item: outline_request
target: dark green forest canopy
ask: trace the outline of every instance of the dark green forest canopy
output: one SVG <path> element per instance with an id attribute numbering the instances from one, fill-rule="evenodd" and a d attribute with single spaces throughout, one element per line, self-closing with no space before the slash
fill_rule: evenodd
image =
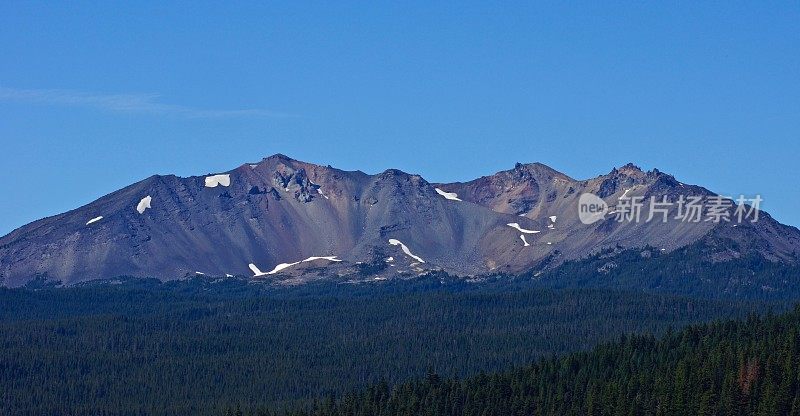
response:
<path id="1" fill-rule="evenodd" d="M 772 307 L 780 309 L 782 304 L 694 299 L 664 295 L 593 289 L 554 290 L 507 283 L 508 279 L 480 285 L 444 282 L 439 277 L 376 286 L 324 285 L 273 291 L 229 281 L 197 280 L 164 284 L 138 280 L 116 285 L 92 285 L 78 288 L 0 291 L 0 414 L 66 414 L 218 414 L 238 403 L 245 409 L 270 408 L 301 405 L 310 399 L 349 392 L 383 380 L 392 385 L 434 372 L 442 377 L 474 375 L 482 371 L 500 371 L 533 362 L 543 357 L 584 350 L 629 332 L 661 334 L 670 326 L 677 328 L 695 322 L 743 316 Z"/>
<path id="2" fill-rule="evenodd" d="M 120 278 L 68 288 L 53 288 L 46 282 L 36 282 L 27 290 L 0 289 L 0 389 L 3 393 L 0 411 L 42 413 L 217 414 L 237 404 L 247 410 L 306 406 L 308 402 L 332 394 L 341 395 L 383 380 L 389 387 L 434 372 L 439 378 L 466 377 L 483 372 L 503 371 L 557 355 L 586 350 L 625 334 L 662 334 L 668 329 L 716 319 L 743 317 L 752 312 L 781 311 L 800 294 L 798 267 L 769 262 L 753 256 L 722 263 L 707 262 L 708 246 L 691 246 L 667 255 L 651 248 L 605 252 L 549 270 L 539 276 L 490 276 L 475 284 L 439 273 L 420 278 L 369 284 L 314 283 L 297 287 L 277 287 L 240 279 L 197 278 L 163 283 L 153 279 Z M 542 404 L 543 397 L 525 399 Z"/>
<path id="3" fill-rule="evenodd" d="M 474 376 L 463 379 L 444 379 L 435 374 L 390 388 L 387 383 L 379 383 L 361 392 L 321 401 L 311 408 L 288 412 L 291 416 L 375 415 L 686 415 L 800 415 L 800 306 L 793 311 L 782 316 L 751 317 L 746 320 L 691 326 L 679 332 L 670 332 L 660 339 L 645 335 L 626 336 L 620 341 L 599 346 L 589 352 L 573 353 L 560 358 L 544 359 L 533 365 L 515 370 Z"/>
<path id="4" fill-rule="evenodd" d="M 737 244 L 729 239 L 715 245 L 705 242 L 700 242 L 666 253 L 656 248 L 627 249 L 605 250 L 583 259 L 570 261 L 543 273 L 536 282 L 540 287 L 561 288 L 604 288 L 651 293 L 661 293 L 704 298 L 727 299 L 772 299 L 795 300 L 800 299 L 800 263 L 786 263 L 767 260 L 762 256 L 752 253 L 724 261 L 708 260 L 718 255 L 725 255 L 728 248 L 736 248 Z"/>

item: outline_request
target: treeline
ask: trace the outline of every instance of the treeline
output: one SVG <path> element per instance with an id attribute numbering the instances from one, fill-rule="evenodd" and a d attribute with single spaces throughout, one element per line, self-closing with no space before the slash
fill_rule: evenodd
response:
<path id="1" fill-rule="evenodd" d="M 241 294 L 244 288 L 217 283 L 162 285 L 152 288 L 108 285 L 66 289 L 0 290 L 0 414 L 218 414 L 238 404 L 244 409 L 279 409 L 331 394 L 339 395 L 384 380 L 390 386 L 433 372 L 444 377 L 461 377 L 516 367 L 549 356 L 583 350 L 630 332 L 661 334 L 668 328 L 718 318 L 740 317 L 765 308 L 764 304 L 727 301 L 704 301 L 661 295 L 649 295 L 603 290 L 562 290 L 495 288 L 478 285 L 442 287 L 437 279 L 434 286 L 420 281 L 410 288 L 390 287 L 306 289 L 281 293 Z"/>
<path id="2" fill-rule="evenodd" d="M 725 240 L 713 246 L 705 242 L 698 242 L 667 253 L 653 247 L 600 252 L 585 259 L 566 262 L 536 279 L 541 286 L 553 288 L 605 288 L 719 299 L 778 299 L 795 300 L 800 298 L 800 263 L 770 261 L 755 253 L 750 253 L 738 258 L 715 262 L 710 260 L 727 248 L 737 248 L 736 242 Z"/>
<path id="3" fill-rule="evenodd" d="M 378 383 L 361 392 L 319 401 L 312 408 L 287 412 L 288 416 L 385 415 L 696 415 L 800 415 L 800 306 L 793 311 L 781 316 L 751 317 L 747 320 L 692 326 L 678 332 L 671 332 L 659 339 L 646 335 L 623 337 L 620 341 L 599 346 L 590 352 L 573 353 L 560 358 L 541 360 L 535 365 L 512 371 L 479 375 L 463 379 L 443 378 L 433 373 L 419 380 L 400 384 L 392 388 L 386 383 Z"/>

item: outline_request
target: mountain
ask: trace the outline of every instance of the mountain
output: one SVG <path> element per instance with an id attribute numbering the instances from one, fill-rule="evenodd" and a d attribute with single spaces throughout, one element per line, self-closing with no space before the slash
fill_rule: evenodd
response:
<path id="1" fill-rule="evenodd" d="M 201 274 L 222 277 L 244 276 L 290 284 L 328 278 L 349 281 L 410 277 L 438 270 L 460 276 L 531 273 L 551 268 L 567 260 L 584 258 L 601 250 L 651 246 L 667 252 L 701 241 L 718 249 L 708 255 L 712 261 L 725 261 L 753 253 L 775 262 L 796 262 L 800 251 L 800 230 L 780 224 L 763 211 L 757 222 L 616 221 L 612 213 L 589 225 L 579 221 L 581 194 L 594 193 L 615 210 L 621 200 L 636 197 L 676 200 L 681 196 L 714 196 L 708 189 L 678 182 L 674 177 L 656 170 L 645 172 L 630 164 L 593 179 L 577 181 L 542 164 L 518 164 L 512 169 L 464 183 L 432 184 L 419 176 L 392 169 L 373 175 L 297 161 L 280 154 L 225 172 L 184 178 L 172 175 L 152 176 L 74 210 L 30 223 L 0 238 L 0 283 L 14 288 L 37 278 L 67 284 L 119 276 L 150 277 L 168 280 Z M 679 213 L 677 206 L 667 209 L 670 219 Z"/>
<path id="2" fill-rule="evenodd" d="M 555 219 L 548 224 L 548 232 L 525 236 L 530 243 L 544 241 L 553 243 L 561 255 L 568 259 L 582 258 L 601 247 L 642 247 L 649 245 L 669 252 L 700 240 L 712 245 L 720 245 L 714 260 L 736 258 L 747 253 L 756 253 L 772 261 L 796 261 L 800 246 L 800 233 L 796 228 L 780 224 L 765 212 L 760 210 L 757 222 L 737 221 L 732 207 L 728 211 L 731 221 L 708 221 L 704 213 L 698 222 L 674 220 L 679 214 L 678 203 L 673 203 L 667 210 L 667 222 L 662 221 L 663 215 L 656 213 L 653 219 L 648 221 L 650 199 L 677 202 L 682 195 L 686 199 L 692 196 L 708 198 L 717 195 L 705 188 L 680 182 L 673 177 L 656 169 L 646 173 L 632 163 L 590 180 L 575 180 L 542 164 L 535 163 L 526 165 L 518 164 L 512 169 L 465 183 L 439 184 L 440 189 L 457 194 L 460 199 L 487 207 L 496 212 L 511 214 L 538 221 L 540 226 L 547 223 L 546 218 Z M 640 221 L 617 221 L 614 215 L 609 215 L 594 224 L 584 225 L 578 217 L 580 196 L 585 193 L 593 193 L 611 204 L 622 199 L 642 198 L 644 206 Z"/>

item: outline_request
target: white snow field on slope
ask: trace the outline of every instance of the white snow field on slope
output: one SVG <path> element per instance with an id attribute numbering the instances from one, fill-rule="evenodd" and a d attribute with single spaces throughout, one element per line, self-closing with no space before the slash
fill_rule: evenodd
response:
<path id="1" fill-rule="evenodd" d="M 252 263 L 247 265 L 254 274 L 254 277 L 257 277 L 267 275 L 271 275 L 276 273 L 287 268 L 297 265 L 304 262 L 308 262 L 318 260 L 327 260 L 333 262 L 341 262 L 342 260 L 338 259 L 337 256 L 312 256 L 300 261 L 289 263 L 281 263 L 277 265 L 274 269 L 268 272 L 262 272 L 256 265 Z"/>
<path id="2" fill-rule="evenodd" d="M 274 269 L 264 274 L 270 275 L 273 274 L 278 273 L 278 272 L 301 263 L 301 261 L 296 261 L 298 262 L 286 263 L 281 263 L 277 265 Z"/>
<path id="3" fill-rule="evenodd" d="M 103 219 L 103 216 L 100 216 L 93 218 L 89 220 L 86 224 L 86 225 L 90 225 L 90 224 L 94 223 Z"/>
<path id="4" fill-rule="evenodd" d="M 333 262 L 340 262 L 343 260 L 337 259 L 337 256 L 313 256 L 301 261 L 303 262 L 307 262 L 317 260 L 327 260 Z"/>
<path id="5" fill-rule="evenodd" d="M 151 208 L 151 202 L 152 198 L 149 195 L 143 198 L 142 198 L 138 204 L 136 209 L 139 214 L 143 214 L 144 213 L 146 209 Z"/>
<path id="6" fill-rule="evenodd" d="M 635 185 L 631 188 L 625 188 L 623 194 L 618 198 L 620 199 L 627 198 L 627 196 L 628 192 L 629 192 L 636 189 L 637 187 L 637 185 Z"/>
<path id="7" fill-rule="evenodd" d="M 524 247 L 527 247 L 531 245 L 527 242 L 527 241 L 524 234 L 520 234 L 520 238 L 523 242 L 524 243 Z"/>
<path id="8" fill-rule="evenodd" d="M 230 185 L 230 174 L 219 174 L 217 175 L 213 175 L 205 177 L 205 186 L 211 188 L 216 187 L 219 185 L 226 187 Z"/>
<path id="9" fill-rule="evenodd" d="M 407 246 L 398 240 L 396 239 L 389 239 L 389 241 L 388 241 L 390 245 L 399 245 L 404 253 L 417 261 L 421 263 L 425 263 L 425 261 L 421 258 L 413 254 Z"/>
<path id="10" fill-rule="evenodd" d="M 524 229 L 517 223 L 508 223 L 507 225 L 523 233 L 529 234 L 533 234 L 541 232 L 540 231 Z"/>
<path id="11" fill-rule="evenodd" d="M 255 265 L 256 264 L 251 263 L 247 265 L 254 274 L 254 277 L 257 277 L 262 276 L 267 274 L 263 272 Z"/>
<path id="12" fill-rule="evenodd" d="M 438 188 L 435 188 L 435 191 L 446 199 L 456 201 L 461 201 L 463 200 L 459 199 L 457 193 L 447 192 Z"/>

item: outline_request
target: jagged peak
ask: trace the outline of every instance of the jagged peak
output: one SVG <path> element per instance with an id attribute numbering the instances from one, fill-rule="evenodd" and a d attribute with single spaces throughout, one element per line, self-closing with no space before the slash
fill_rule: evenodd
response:
<path id="1" fill-rule="evenodd" d="M 674 180 L 674 176 L 667 173 L 663 172 L 657 168 L 654 168 L 648 171 L 644 171 L 641 167 L 633 163 L 628 163 L 618 168 L 613 168 L 606 176 L 615 176 L 620 174 L 631 177 L 649 177 L 659 179 L 657 178 L 666 177 Z"/>
<path id="2" fill-rule="evenodd" d="M 649 172 L 644 172 L 639 166 L 631 162 L 619 167 L 615 167 L 607 174 L 602 176 L 613 176 L 622 175 L 630 177 L 641 177 L 645 176 Z M 658 173 L 657 169 L 655 173 Z"/>
<path id="3" fill-rule="evenodd" d="M 287 163 L 300 162 L 292 158 L 281 153 L 277 153 L 263 158 L 257 162 L 247 162 L 239 166 L 239 169 L 243 169 L 247 167 L 255 169 L 270 161 Z"/>
<path id="4" fill-rule="evenodd" d="M 317 164 L 298 160 L 281 153 L 277 153 L 264 158 L 260 162 L 254 163 L 248 163 L 242 166 L 248 165 L 253 168 L 256 168 L 263 165 L 271 166 L 283 164 L 288 167 L 296 168 L 309 167 L 323 167 Z M 326 168 L 334 169 L 329 164 Z"/>
<path id="5" fill-rule="evenodd" d="M 410 173 L 397 169 L 388 169 L 372 177 L 380 182 L 402 184 L 412 184 L 413 186 L 430 187 L 432 192 L 432 186 L 426 179 L 419 175 Z"/>
<path id="6" fill-rule="evenodd" d="M 618 168 L 618 171 L 625 173 L 643 173 L 643 170 L 637 165 L 631 162 L 630 162 Z"/>
<path id="7" fill-rule="evenodd" d="M 281 153 L 277 153 L 270 156 L 264 158 L 263 160 L 272 160 L 274 159 L 286 161 L 298 161 L 294 159 Z"/>
<path id="8" fill-rule="evenodd" d="M 290 165 L 297 163 L 303 164 L 312 165 L 312 164 L 295 159 L 281 153 L 278 153 L 262 158 L 261 161 L 254 163 L 246 163 L 252 166 L 259 166 L 266 163 L 270 162 L 277 163 L 282 163 Z"/>
<path id="9" fill-rule="evenodd" d="M 410 176 L 410 174 L 399 169 L 391 168 L 385 170 L 378 175 L 383 176 Z"/>
<path id="10" fill-rule="evenodd" d="M 517 172 L 523 171 L 531 173 L 537 176 L 544 175 L 569 181 L 574 181 L 574 179 L 563 173 L 545 164 L 538 162 L 528 163 L 524 164 L 517 161 L 513 170 Z"/>
<path id="11" fill-rule="evenodd" d="M 412 179 L 418 179 L 424 181 L 426 180 L 420 175 L 409 173 L 399 169 L 391 168 L 385 170 L 376 176 L 383 177 L 400 177 Z"/>

